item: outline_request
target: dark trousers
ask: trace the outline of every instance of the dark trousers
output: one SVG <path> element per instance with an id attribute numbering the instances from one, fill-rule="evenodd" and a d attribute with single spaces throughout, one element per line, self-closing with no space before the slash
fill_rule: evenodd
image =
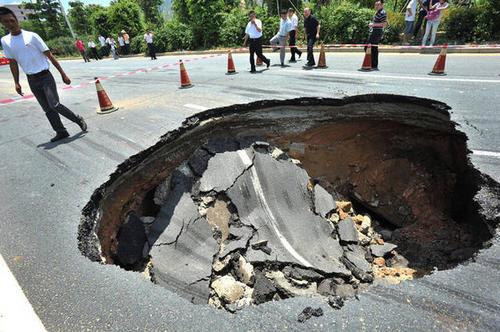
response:
<path id="1" fill-rule="evenodd" d="M 262 40 L 261 38 L 257 38 L 253 39 L 251 38 L 249 39 L 249 43 L 250 59 L 251 71 L 256 71 L 254 55 L 257 55 L 264 63 L 268 64 L 269 60 L 262 54 Z"/>
<path id="2" fill-rule="evenodd" d="M 427 14 L 427 12 L 423 11 L 425 12 L 419 12 L 418 16 L 417 21 L 414 27 L 414 32 L 413 34 L 415 38 L 417 37 L 421 27 L 425 19 L 425 17 Z"/>
<path id="3" fill-rule="evenodd" d="M 371 54 L 372 68 L 378 68 L 378 45 L 380 42 L 383 36 L 383 30 L 381 29 L 373 29 L 367 41 L 368 44 L 371 44 Z M 365 53 L 367 48 L 365 45 Z"/>
<path id="4" fill-rule="evenodd" d="M 295 56 L 296 54 L 300 57 L 302 53 L 296 46 L 296 30 L 291 30 L 289 33 L 289 45 L 291 48 L 291 61 L 295 61 L 296 60 Z"/>
<path id="5" fill-rule="evenodd" d="M 148 49 L 149 54 L 151 58 L 151 60 L 157 59 L 156 56 L 156 52 L 155 47 L 153 43 L 147 43 Z"/>
<path id="6" fill-rule="evenodd" d="M 77 116 L 69 109 L 60 103 L 55 81 L 51 73 L 47 71 L 47 73 L 41 76 L 36 77 L 28 76 L 28 83 L 33 94 L 44 111 L 54 131 L 59 132 L 65 132 L 66 130 L 61 121 L 59 113 L 71 121 L 77 123 L 79 120 Z"/>
<path id="7" fill-rule="evenodd" d="M 99 60 L 100 58 L 97 52 L 97 50 L 94 46 L 93 48 L 90 48 L 90 49 L 92 53 L 93 58 L 95 58 L 95 60 Z"/>
<path id="8" fill-rule="evenodd" d="M 85 62 L 90 62 L 90 60 L 87 56 L 85 51 L 80 51 L 80 53 L 82 56 Z"/>
<path id="9" fill-rule="evenodd" d="M 307 40 L 307 64 L 313 66 L 315 65 L 315 61 L 313 51 L 314 45 L 316 41 L 315 35 L 314 37 L 309 37 L 308 35 Z"/>

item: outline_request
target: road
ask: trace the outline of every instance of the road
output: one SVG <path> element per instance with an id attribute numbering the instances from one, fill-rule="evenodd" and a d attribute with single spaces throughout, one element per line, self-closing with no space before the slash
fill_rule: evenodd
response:
<path id="1" fill-rule="evenodd" d="M 285 99 L 303 96 L 334 97 L 368 93 L 393 93 L 436 99 L 452 106 L 452 118 L 469 137 L 469 148 L 476 152 L 471 158 L 476 167 L 500 182 L 500 76 L 500 55 L 483 54 L 448 54 L 445 78 L 427 76 L 437 55 L 401 54 L 380 54 L 380 72 L 364 73 L 357 71 L 364 57 L 361 53 L 327 53 L 328 70 L 302 71 L 300 62 L 287 68 L 273 67 L 259 74 L 250 75 L 247 55 L 233 54 L 238 75 L 226 76 L 226 56 L 188 61 L 186 65 L 194 88 L 179 90 L 179 75 L 177 66 L 103 80 L 104 87 L 119 111 L 108 115 L 96 115 L 97 101 L 94 85 L 60 92 L 62 103 L 87 118 L 89 132 L 82 135 L 74 124 L 66 125 L 73 136 L 62 145 L 47 144 L 53 134 L 41 109 L 34 100 L 0 106 L 0 252 L 46 329 L 50 331 L 101 330 L 296 330 L 300 329 L 321 330 L 339 328 L 381 330 L 405 327 L 418 330 L 457 329 L 466 330 L 493 330 L 500 325 L 499 240 L 497 236 L 492 247 L 481 252 L 476 262 L 396 286 L 376 286 L 357 300 L 350 300 L 342 310 L 334 311 L 318 300 L 300 298 L 260 305 L 233 315 L 204 306 L 194 306 L 163 288 L 153 285 L 138 273 L 125 271 L 116 266 L 97 264 L 82 256 L 77 247 L 77 229 L 82 208 L 88 201 L 93 191 L 104 182 L 117 166 L 128 157 L 155 143 L 160 135 L 179 126 L 183 119 L 204 109 L 264 99 Z M 163 57 L 154 62 L 144 57 L 86 63 L 75 60 L 61 62 L 74 84 L 90 81 L 94 76 L 108 76 L 144 68 L 175 63 L 179 58 Z M 324 307 L 325 315 L 300 325 L 295 320 L 306 305 Z M 11 97 L 14 90 L 8 67 L 0 67 L 0 99 Z M 279 55 L 275 53 L 269 55 L 275 64 Z M 24 91 L 29 92 L 28 84 L 23 80 Z"/>

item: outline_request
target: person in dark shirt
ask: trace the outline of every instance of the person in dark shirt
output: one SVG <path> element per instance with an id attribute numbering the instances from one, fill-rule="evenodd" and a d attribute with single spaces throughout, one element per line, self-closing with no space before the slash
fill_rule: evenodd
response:
<path id="1" fill-rule="evenodd" d="M 375 3 L 375 8 L 376 12 L 373 18 L 373 22 L 369 23 L 370 31 L 367 43 L 371 45 L 371 50 L 372 70 L 378 70 L 378 46 L 383 36 L 383 31 L 387 24 L 387 14 L 384 9 L 384 5 L 383 0 L 377 0 Z M 365 53 L 367 47 L 365 45 Z"/>
<path id="2" fill-rule="evenodd" d="M 307 64 L 303 67 L 310 68 L 315 66 L 315 61 L 313 53 L 313 48 L 316 41 L 319 37 L 320 29 L 320 24 L 316 17 L 312 15 L 310 8 L 304 8 L 304 25 L 305 33 L 307 40 Z"/>
<path id="3" fill-rule="evenodd" d="M 414 29 L 413 38 L 417 38 L 423 23 L 427 14 L 427 11 L 435 4 L 439 2 L 439 0 L 418 0 L 418 1 L 420 5 L 420 10 L 418 14 L 417 22 L 416 23 Z"/>

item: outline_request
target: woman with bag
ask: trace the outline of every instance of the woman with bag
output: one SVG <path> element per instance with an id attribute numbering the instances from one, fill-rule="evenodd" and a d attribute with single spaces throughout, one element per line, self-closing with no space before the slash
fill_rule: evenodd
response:
<path id="1" fill-rule="evenodd" d="M 429 46 L 433 46 L 435 39 L 438 27 L 440 23 L 440 19 L 442 15 L 442 12 L 448 8 L 448 3 L 444 0 L 439 0 L 439 2 L 433 5 L 427 13 L 426 17 L 427 21 L 426 28 L 424 36 L 422 40 L 422 47 L 425 47 L 430 33 L 431 33 L 431 38 Z"/>

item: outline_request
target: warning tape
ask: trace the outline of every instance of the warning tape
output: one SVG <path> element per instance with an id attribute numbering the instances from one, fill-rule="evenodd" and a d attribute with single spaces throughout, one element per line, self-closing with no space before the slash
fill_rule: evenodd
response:
<path id="1" fill-rule="evenodd" d="M 416 45 L 397 45 L 373 44 L 365 43 L 363 44 L 322 44 L 326 48 L 358 48 L 372 46 L 381 48 L 402 49 L 439 49 L 445 47 L 449 49 L 479 48 L 489 48 L 487 49 L 496 48 L 500 48 L 500 44 L 473 44 L 453 45 L 449 45 L 445 44 L 441 45 L 426 46 Z M 267 48 L 305 48 L 308 46 L 303 46 L 291 45 L 293 46 L 285 45 L 262 45 L 262 47 Z"/>
<path id="2" fill-rule="evenodd" d="M 142 68 L 131 71 L 115 74 L 113 75 L 97 77 L 98 80 L 103 81 L 119 77 L 129 76 L 141 73 L 146 73 L 152 71 L 176 66 L 180 64 L 180 61 L 176 62 L 147 68 Z M 21 102 L 34 99 L 36 97 L 32 94 L 27 94 L 22 96 L 16 96 L 9 98 L 4 99 L 0 99 L 0 107 L 3 106 Z M 74 85 L 70 85 L 61 87 L 62 90 L 73 90 L 83 88 L 96 83 L 96 79 L 91 80 Z M 213 54 L 199 57 L 189 58 L 183 61 L 184 63 L 188 62 L 201 60 L 221 56 L 226 54 L 224 52 L 219 54 Z M 235 49 L 238 50 L 243 50 L 246 48 Z"/>

